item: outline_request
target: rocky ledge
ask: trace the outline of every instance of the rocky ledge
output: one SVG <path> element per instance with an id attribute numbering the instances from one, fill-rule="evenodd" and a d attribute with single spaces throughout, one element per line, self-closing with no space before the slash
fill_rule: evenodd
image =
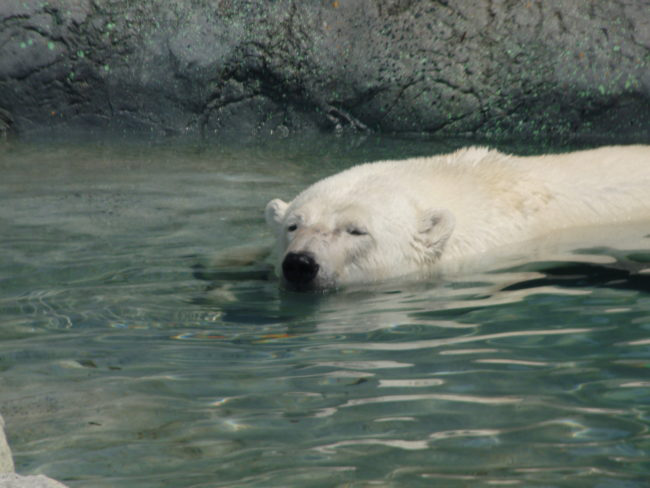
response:
<path id="1" fill-rule="evenodd" d="M 190 134 L 213 138 L 254 137 L 267 134 L 283 136 L 308 130 L 345 130 L 509 138 L 526 137 L 602 137 L 619 140 L 648 140 L 650 133 L 650 21 L 647 0 L 613 0 L 605 2 L 470 0 L 177 0 L 169 3 L 156 0 L 12 0 L 0 3 L 0 132 L 14 131 L 25 136 L 40 132 L 93 131 L 143 132 L 158 135 Z"/>
<path id="2" fill-rule="evenodd" d="M 1 0 L 0 5 L 0 138 L 12 131 L 24 137 L 92 131 L 232 139 L 266 136 L 282 137 L 307 131 L 376 131 L 498 138 L 599 138 L 611 142 L 650 141 L 650 18 L 647 0 L 573 1 L 561 0 L 137 0 Z M 62 486 L 43 477 L 21 477 L 13 473 L 13 461 L 5 441 L 0 418 L 0 487 Z"/>

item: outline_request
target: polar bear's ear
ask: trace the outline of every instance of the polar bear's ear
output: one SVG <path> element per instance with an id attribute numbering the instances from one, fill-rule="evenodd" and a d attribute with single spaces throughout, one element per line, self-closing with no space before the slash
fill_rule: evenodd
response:
<path id="1" fill-rule="evenodd" d="M 267 224 L 273 229 L 276 230 L 281 224 L 285 214 L 288 204 L 280 199 L 273 199 L 266 205 L 265 212 L 265 216 Z"/>
<path id="2" fill-rule="evenodd" d="M 449 210 L 443 209 L 429 209 L 423 213 L 419 230 L 427 246 L 437 254 L 441 253 L 447 241 L 453 232 L 455 225 L 455 217 Z"/>

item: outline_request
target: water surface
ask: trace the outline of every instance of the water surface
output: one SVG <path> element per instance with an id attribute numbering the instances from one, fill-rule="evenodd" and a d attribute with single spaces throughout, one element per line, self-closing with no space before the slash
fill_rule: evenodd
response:
<path id="1" fill-rule="evenodd" d="M 636 240 L 548 254 L 540 263 L 513 264 L 504 272 L 472 275 L 439 283 L 385 286 L 323 295 L 281 293 L 264 264 L 231 267 L 200 280 L 192 268 L 223 248 L 268 240 L 261 210 L 273 197 L 290 198 L 307 184 L 357 162 L 448 151 L 460 143 L 369 139 L 363 140 L 286 141 L 246 148 L 110 143 L 10 145 L 0 149 L 0 406 L 20 474 L 44 473 L 73 487 L 203 488 L 230 487 L 473 487 L 488 486 L 641 488 L 650 480 L 650 361 L 649 226 L 612 229 L 606 237 L 636 236 Z"/>

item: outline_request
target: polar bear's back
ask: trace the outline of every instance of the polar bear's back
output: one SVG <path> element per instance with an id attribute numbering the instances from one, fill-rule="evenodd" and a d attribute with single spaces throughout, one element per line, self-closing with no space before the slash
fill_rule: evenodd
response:
<path id="1" fill-rule="evenodd" d="M 468 147 L 449 154 L 400 160 L 381 161 L 359 165 L 320 181 L 306 190 L 298 198 L 321 201 L 385 200 L 392 195 L 405 195 L 423 207 L 436 206 L 449 208 L 471 225 L 472 221 L 486 219 L 541 218 L 546 220 L 542 227 L 561 227 L 623 221 L 650 217 L 650 146 L 611 146 L 576 152 L 535 156 L 513 156 L 482 147 Z"/>
<path id="2" fill-rule="evenodd" d="M 528 164 L 531 179 L 542 182 L 553 191 L 555 197 L 552 203 L 557 213 L 561 212 L 571 219 L 570 224 L 594 224 L 625 221 L 650 218 L 650 146 L 609 146 L 596 149 L 564 154 L 541 156 L 537 158 L 531 158 L 524 164 Z"/>

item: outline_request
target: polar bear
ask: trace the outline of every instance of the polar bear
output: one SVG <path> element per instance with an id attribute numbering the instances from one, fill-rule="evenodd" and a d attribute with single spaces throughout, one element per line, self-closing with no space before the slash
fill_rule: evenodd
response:
<path id="1" fill-rule="evenodd" d="M 572 227 L 650 219 L 650 146 L 613 146 L 564 154 L 518 157 L 481 147 L 468 147 L 446 155 L 362 164 L 321 180 L 306 189 L 289 203 L 276 199 L 269 201 L 265 211 L 266 220 L 275 233 L 277 248 L 277 273 L 286 287 L 297 290 L 322 290 L 352 284 L 363 284 L 401 277 L 420 279 L 460 270 L 466 262 L 480 263 L 491 251 L 518 243 L 523 244 L 552 232 Z"/>

